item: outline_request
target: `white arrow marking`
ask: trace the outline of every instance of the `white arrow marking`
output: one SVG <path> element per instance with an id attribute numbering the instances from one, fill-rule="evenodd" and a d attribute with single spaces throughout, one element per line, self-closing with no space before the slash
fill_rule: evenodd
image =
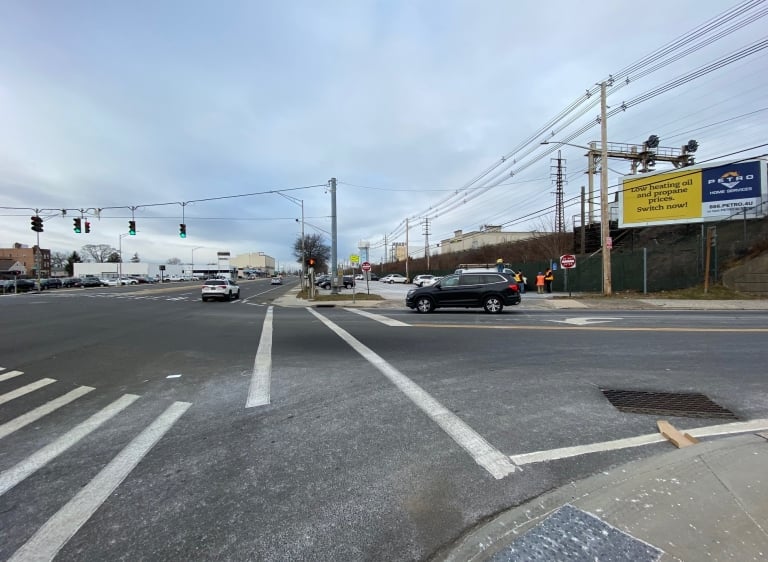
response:
<path id="1" fill-rule="evenodd" d="M 574 318 L 570 318 L 563 320 L 550 320 L 554 322 L 562 323 L 580 326 L 584 326 L 592 324 L 602 323 L 609 322 L 617 320 L 622 320 L 622 318 L 608 317 L 604 317 L 600 318 L 596 317 L 578 317 Z"/>

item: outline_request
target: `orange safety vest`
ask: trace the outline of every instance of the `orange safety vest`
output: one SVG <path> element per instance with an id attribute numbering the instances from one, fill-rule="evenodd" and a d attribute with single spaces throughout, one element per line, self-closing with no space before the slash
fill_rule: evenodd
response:
<path id="1" fill-rule="evenodd" d="M 539 275 L 537 275 L 536 280 L 536 285 L 539 286 L 544 286 L 545 284 L 545 279 L 543 274 Z"/>

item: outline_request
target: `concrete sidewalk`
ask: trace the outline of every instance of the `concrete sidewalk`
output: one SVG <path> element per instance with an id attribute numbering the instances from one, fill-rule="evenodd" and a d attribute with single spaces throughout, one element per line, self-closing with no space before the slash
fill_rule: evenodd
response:
<path id="1" fill-rule="evenodd" d="M 716 560 L 760 561 L 768 559 L 768 433 L 757 433 L 717 439 L 631 463 L 552 491 L 528 503 L 509 510 L 473 530 L 451 548 L 433 559 L 455 562 L 463 561 L 576 560 L 683 560 L 687 561 Z"/>

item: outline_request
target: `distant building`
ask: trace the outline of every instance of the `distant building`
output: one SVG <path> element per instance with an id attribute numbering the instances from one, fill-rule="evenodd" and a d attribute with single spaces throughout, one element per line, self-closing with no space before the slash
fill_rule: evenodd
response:
<path id="1" fill-rule="evenodd" d="M 39 277 L 44 278 L 50 277 L 51 273 L 51 253 L 49 249 L 41 249 L 36 246 L 30 248 L 21 244 L 15 243 L 13 248 L 0 248 L 0 259 L 10 259 L 23 265 L 26 271 L 26 276 L 35 278 L 38 277 L 38 268 L 39 270 Z"/>
<path id="2" fill-rule="evenodd" d="M 242 278 L 247 276 L 246 271 L 259 276 L 272 276 L 275 272 L 275 267 L 276 263 L 274 258 L 265 254 L 264 252 L 253 252 L 245 254 L 241 254 L 234 257 L 230 257 L 229 263 L 232 268 L 237 268 L 238 272 L 238 276 Z"/>
<path id="3" fill-rule="evenodd" d="M 464 233 L 462 230 L 455 230 L 453 237 L 441 240 L 440 245 L 440 254 L 446 254 L 466 251 L 489 245 L 495 245 L 526 240 L 534 236 L 534 232 L 515 232 L 503 231 L 501 226 L 491 225 L 484 225 L 481 230 Z"/>

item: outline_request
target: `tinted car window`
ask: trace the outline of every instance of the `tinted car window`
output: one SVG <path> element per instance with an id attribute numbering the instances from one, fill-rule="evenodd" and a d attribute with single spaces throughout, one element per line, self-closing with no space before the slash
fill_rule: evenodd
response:
<path id="1" fill-rule="evenodd" d="M 472 285 L 479 284 L 484 282 L 484 277 L 480 274 L 465 274 L 461 276 L 460 285 Z"/>
<path id="2" fill-rule="evenodd" d="M 209 280 L 204 284 L 209 285 L 226 285 L 226 282 L 222 280 Z"/>

